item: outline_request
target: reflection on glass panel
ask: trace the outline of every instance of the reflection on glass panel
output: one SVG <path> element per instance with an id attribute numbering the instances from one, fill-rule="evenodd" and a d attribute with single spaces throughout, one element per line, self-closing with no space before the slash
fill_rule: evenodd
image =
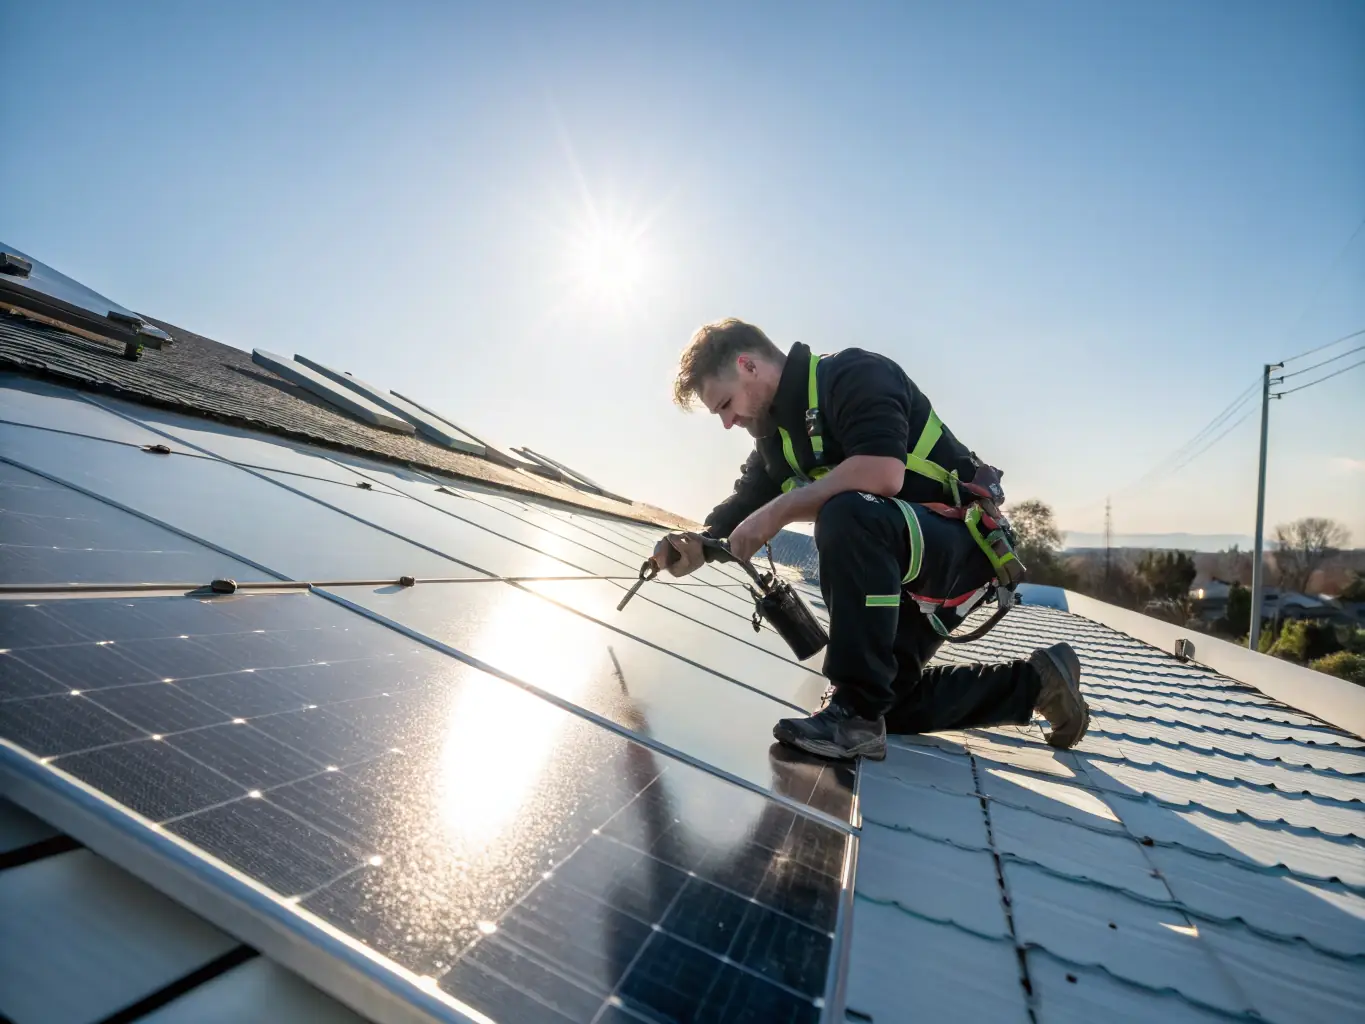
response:
<path id="1" fill-rule="evenodd" d="M 0 373 L 0 419 L 42 428 L 72 432 L 136 445 L 155 444 L 164 440 L 151 432 L 83 400 L 79 392 L 50 383 Z"/>
<path id="2" fill-rule="evenodd" d="M 200 584 L 228 576 L 240 580 L 261 580 L 274 578 L 250 566 L 101 501 L 5 463 L 0 463 L 0 583 L 181 582 Z"/>
<path id="3" fill-rule="evenodd" d="M 760 786 L 770 788 L 781 786 L 786 773 L 773 760 L 772 726 L 778 719 L 803 712 L 684 660 L 694 652 L 668 653 L 607 629 L 505 584 L 422 584 L 414 588 L 330 587 L 337 595 L 432 638 L 556 696 Z M 805 706 L 817 706 L 824 679 L 794 667 L 790 671 L 810 677 L 797 688 Z"/>
<path id="4" fill-rule="evenodd" d="M 789 648 L 784 659 L 742 642 L 730 633 L 707 628 L 656 604 L 636 599 L 617 612 L 623 589 L 603 581 L 544 582 L 529 583 L 526 587 L 650 643 L 678 653 L 717 672 L 743 682 L 777 698 L 814 711 L 827 682 L 822 675 L 793 661 Z M 741 629 L 753 636 L 752 628 L 741 623 Z"/>
<path id="5" fill-rule="evenodd" d="M 315 477 L 354 486 L 364 478 L 334 463 L 321 450 L 311 451 L 305 446 L 293 444 L 275 436 L 260 434 L 205 419 L 101 397 L 101 403 L 229 461 L 244 465 Z M 174 440 L 158 439 L 174 446 Z"/>
<path id="6" fill-rule="evenodd" d="M 582 573 L 617 574 L 626 571 L 620 566 L 604 559 L 590 560 L 589 554 L 561 539 L 556 546 L 559 552 L 572 558 L 573 564 L 554 557 L 555 547 L 544 554 L 408 497 L 268 473 L 269 477 L 376 525 L 433 548 L 487 572 L 498 576 L 577 575 Z M 477 573 L 453 564 L 443 575 L 469 575 Z"/>
<path id="7" fill-rule="evenodd" d="M 831 963 L 836 915 L 851 839 L 815 819 L 648 749 L 314 595 L 42 601 L 49 674 L 67 693 L 0 703 L 0 731 L 121 803 L 431 982 L 458 1003 L 502 1020 L 601 1020 L 606 1009 L 626 1007 L 650 1019 L 817 1021 Z M 72 656 L 97 636 L 147 662 L 177 662 L 213 701 L 254 670 L 281 698 L 228 721 L 179 719 L 186 706 L 178 696 L 161 709 L 169 734 L 149 732 L 157 693 L 176 694 L 175 682 L 104 708 L 71 695 L 86 671 Z M 198 675 L 183 643 L 207 652 Z M 797 765 L 799 785 L 811 784 L 810 765 Z"/>
<path id="8" fill-rule="evenodd" d="M 133 448 L 22 427 L 0 425 L 0 445 L 8 456 L 254 560 L 294 579 L 395 579 L 402 575 L 447 576 L 459 570 L 458 564 L 387 535 L 237 467 L 211 459 L 149 454 Z"/>

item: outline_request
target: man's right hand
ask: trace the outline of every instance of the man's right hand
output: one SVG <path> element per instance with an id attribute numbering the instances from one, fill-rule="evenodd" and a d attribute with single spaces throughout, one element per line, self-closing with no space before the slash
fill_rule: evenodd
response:
<path id="1" fill-rule="evenodd" d="M 654 550 L 653 557 L 655 564 L 673 576 L 680 577 L 691 573 L 706 563 L 701 539 L 694 533 L 671 533 L 659 541 Z"/>

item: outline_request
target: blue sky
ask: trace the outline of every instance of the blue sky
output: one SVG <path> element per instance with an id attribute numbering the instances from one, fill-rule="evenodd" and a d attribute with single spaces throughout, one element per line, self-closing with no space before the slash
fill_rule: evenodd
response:
<path id="1" fill-rule="evenodd" d="M 959 436 L 1004 471 L 1010 497 L 1043 497 L 1069 530 L 1099 530 L 1108 493 L 1118 532 L 1250 533 L 1254 519 L 1256 416 L 1177 473 L 1168 458 L 1253 381 L 1262 365 L 1365 327 L 1365 230 L 1348 243 L 1365 212 L 1365 4 L 1347 3 L 926 3 L 895 5 L 595 5 L 50 3 L 0 6 L 0 60 L 5 68 L 0 237 L 131 307 L 237 346 L 309 355 L 418 398 L 503 441 L 544 450 L 622 492 L 699 517 L 728 491 L 747 439 L 668 404 L 675 357 L 696 324 L 731 314 L 759 323 L 782 345 L 800 339 L 825 352 L 858 344 L 898 358 Z M 1273 404 L 1267 522 L 1314 514 L 1335 516 L 1365 545 L 1365 367 Z"/>

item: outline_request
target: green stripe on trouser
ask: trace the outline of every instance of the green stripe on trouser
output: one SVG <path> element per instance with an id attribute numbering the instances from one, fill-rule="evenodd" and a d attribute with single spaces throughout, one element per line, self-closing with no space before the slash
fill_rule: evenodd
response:
<path id="1" fill-rule="evenodd" d="M 899 607 L 900 601 L 900 594 L 891 594 L 889 595 L 867 595 L 865 603 L 867 607 Z"/>
<path id="2" fill-rule="evenodd" d="M 898 498 L 892 498 L 903 514 L 906 521 L 908 534 L 908 550 L 907 571 L 902 581 L 903 584 L 909 584 L 918 577 L 922 564 L 924 545 L 922 530 L 916 513 L 910 504 Z"/>

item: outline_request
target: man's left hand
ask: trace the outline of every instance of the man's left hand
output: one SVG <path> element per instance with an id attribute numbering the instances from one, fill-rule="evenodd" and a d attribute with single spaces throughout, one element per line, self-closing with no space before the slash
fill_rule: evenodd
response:
<path id="1" fill-rule="evenodd" d="M 760 548 L 774 537 L 784 524 L 774 501 L 765 505 L 745 518 L 730 534 L 728 540 L 729 549 L 736 558 L 747 562 L 757 553 Z"/>

